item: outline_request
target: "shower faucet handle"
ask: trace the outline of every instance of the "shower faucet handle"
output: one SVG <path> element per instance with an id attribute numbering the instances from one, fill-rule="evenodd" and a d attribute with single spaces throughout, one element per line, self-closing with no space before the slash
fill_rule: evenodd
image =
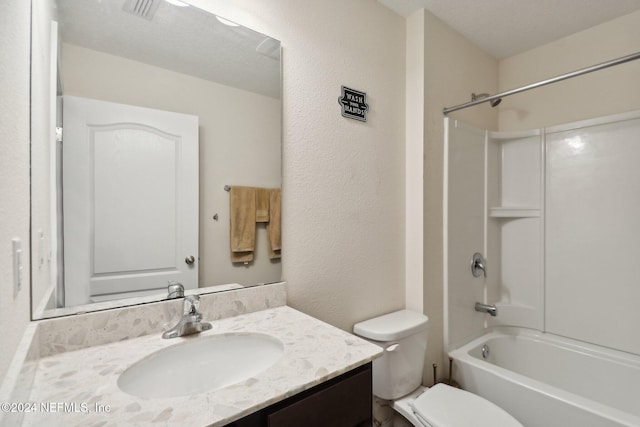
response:
<path id="1" fill-rule="evenodd" d="M 471 263 L 471 271 L 474 277 L 478 277 L 482 274 L 484 274 L 485 279 L 487 275 L 486 270 L 486 261 L 483 256 L 479 253 L 475 253 L 472 258 Z"/>

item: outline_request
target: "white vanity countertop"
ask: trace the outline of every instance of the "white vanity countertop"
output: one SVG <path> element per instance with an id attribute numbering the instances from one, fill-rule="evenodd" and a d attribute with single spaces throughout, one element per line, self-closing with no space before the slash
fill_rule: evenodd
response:
<path id="1" fill-rule="evenodd" d="M 55 355 L 39 359 L 29 400 L 37 405 L 37 411 L 25 414 L 24 426 L 116 426 L 131 425 L 222 426 L 369 362 L 382 354 L 382 348 L 288 307 L 284 306 L 215 321 L 212 330 L 204 332 L 200 336 L 227 333 L 250 332 L 269 334 L 284 343 L 284 354 L 277 363 L 260 374 L 240 383 L 217 390 L 184 397 L 145 399 L 132 396 L 121 391 L 117 385 L 117 379 L 125 369 L 154 351 L 192 339 L 198 339 L 198 335 L 184 338 L 163 339 L 157 334 Z M 41 403 L 55 403 L 60 412 L 46 412 L 41 409 Z M 96 408 L 106 408 L 107 404 L 110 411 L 96 412 Z"/>

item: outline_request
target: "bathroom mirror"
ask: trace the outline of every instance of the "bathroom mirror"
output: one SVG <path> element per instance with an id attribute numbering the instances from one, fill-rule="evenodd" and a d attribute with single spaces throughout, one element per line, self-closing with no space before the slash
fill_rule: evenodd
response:
<path id="1" fill-rule="evenodd" d="M 182 0 L 32 0 L 31 199 L 31 278 L 32 318 L 36 319 L 106 309 L 166 299 L 168 283 L 181 282 L 188 293 L 214 292 L 281 281 L 281 259 L 270 250 L 269 221 L 257 223 L 251 262 L 232 262 L 230 246 L 230 188 L 237 186 L 264 188 L 281 195 L 281 83 L 280 42 L 193 6 Z"/>

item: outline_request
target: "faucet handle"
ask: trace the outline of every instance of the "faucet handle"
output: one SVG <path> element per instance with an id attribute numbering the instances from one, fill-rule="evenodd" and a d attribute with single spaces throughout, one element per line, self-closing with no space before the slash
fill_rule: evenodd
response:
<path id="1" fill-rule="evenodd" d="M 167 299 L 173 299 L 177 298 L 185 296 L 184 295 L 184 287 L 181 283 L 177 282 L 169 281 L 168 284 L 168 294 Z"/>
<path id="2" fill-rule="evenodd" d="M 184 307 L 184 314 L 195 315 L 199 314 L 199 309 L 200 297 L 197 295 L 189 295 L 184 298 L 183 309 Z"/>
<path id="3" fill-rule="evenodd" d="M 475 253 L 472 258 L 471 265 L 471 271 L 474 277 L 479 277 L 483 273 L 485 278 L 487 277 L 486 266 L 486 261 L 483 256 L 479 253 Z"/>

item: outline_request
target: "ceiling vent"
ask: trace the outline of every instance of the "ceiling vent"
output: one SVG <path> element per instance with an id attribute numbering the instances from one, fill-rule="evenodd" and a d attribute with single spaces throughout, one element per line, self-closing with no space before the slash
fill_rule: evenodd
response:
<path id="1" fill-rule="evenodd" d="M 123 6 L 123 10 L 127 12 L 150 21 L 153 17 L 159 5 L 161 0 L 126 0 Z"/>
<path id="2" fill-rule="evenodd" d="M 273 59 L 280 60 L 280 42 L 277 40 L 270 37 L 265 37 L 256 48 L 257 52 Z"/>

